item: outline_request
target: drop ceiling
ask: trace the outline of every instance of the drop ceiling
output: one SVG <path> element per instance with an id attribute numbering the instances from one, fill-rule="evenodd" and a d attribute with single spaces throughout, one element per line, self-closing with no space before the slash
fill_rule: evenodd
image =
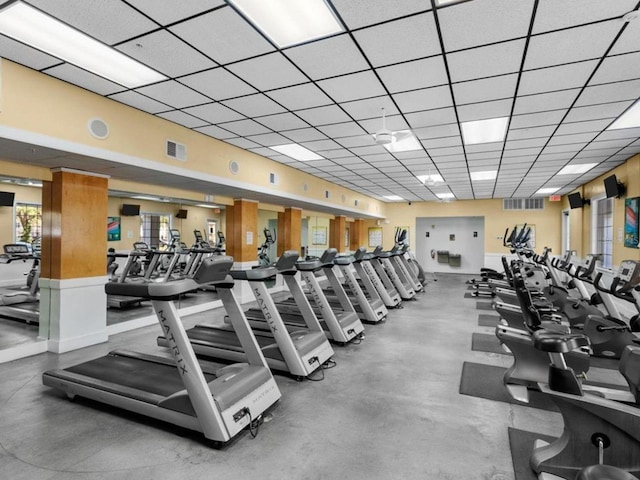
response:
<path id="1" fill-rule="evenodd" d="M 638 0 L 470 0 L 439 6 L 435 0 L 326 0 L 345 32 L 301 45 L 279 49 L 225 1 L 195 0 L 177 3 L 157 0 L 28 0 L 30 4 L 164 74 L 169 80 L 131 90 L 0 35 L 0 56 L 75 85 L 379 200 L 394 194 L 404 201 L 434 201 L 439 194 L 452 193 L 458 199 L 530 197 L 543 187 L 564 194 L 617 166 L 640 151 L 640 128 L 607 130 L 608 126 L 640 97 L 640 19 L 626 23 L 621 17 L 640 7 Z M 465 146 L 460 133 L 461 122 L 509 116 L 505 141 Z M 390 130 L 411 130 L 419 141 L 420 150 L 390 153 L 372 137 L 382 127 L 382 107 Z M 268 147 L 297 142 L 323 158 L 301 163 Z M 564 166 L 587 163 L 598 164 L 585 174 L 557 175 Z M 494 179 L 471 181 L 471 172 L 497 170 Z M 422 184 L 416 176 L 439 174 L 445 182 Z"/>

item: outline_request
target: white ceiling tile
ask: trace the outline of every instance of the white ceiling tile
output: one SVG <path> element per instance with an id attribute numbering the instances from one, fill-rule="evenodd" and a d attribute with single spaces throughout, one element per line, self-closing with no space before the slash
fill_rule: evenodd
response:
<path id="1" fill-rule="evenodd" d="M 610 52 L 611 55 L 630 52 L 638 50 L 638 45 L 640 45 L 640 26 L 637 20 L 636 21 L 628 22 L 624 31 L 618 39 Z"/>
<path id="2" fill-rule="evenodd" d="M 243 116 L 221 104 L 217 103 L 208 104 L 184 109 L 185 112 L 208 121 L 211 123 L 220 123 L 243 119 Z"/>
<path id="3" fill-rule="evenodd" d="M 452 84 L 455 98 L 457 104 L 475 103 L 481 101 L 494 100 L 514 97 L 517 78 L 517 74 L 510 74 L 478 80 L 474 80 Z"/>
<path id="4" fill-rule="evenodd" d="M 441 28 L 445 50 L 449 52 L 456 50 L 527 36 L 533 4 L 533 0 L 474 0 L 438 10 L 438 17 Z"/>
<path id="5" fill-rule="evenodd" d="M 561 121 L 567 110 L 556 110 L 554 111 L 546 112 L 515 115 L 511 117 L 511 128 L 522 128 L 539 126 L 556 124 Z"/>
<path id="6" fill-rule="evenodd" d="M 114 100 L 120 102 L 149 113 L 156 113 L 164 111 L 171 110 L 171 108 L 165 104 L 156 101 L 134 91 L 127 91 L 114 94 L 108 97 Z"/>
<path id="7" fill-rule="evenodd" d="M 176 8 L 173 4 L 165 2 L 159 2 L 156 0 L 129 0 L 130 4 L 139 9 L 154 20 L 162 25 L 166 25 L 201 13 L 211 9 L 225 4 L 224 0 L 194 0 L 184 1 L 180 3 L 180 8 Z"/>
<path id="8" fill-rule="evenodd" d="M 521 39 L 508 42 L 446 54 L 452 82 L 457 82 L 485 77 L 501 75 L 519 71 L 525 42 Z"/>
<path id="9" fill-rule="evenodd" d="M 605 140 L 619 138 L 625 138 L 632 139 L 640 137 L 640 127 L 635 128 L 621 129 L 612 130 L 608 130 L 604 131 L 597 136 L 596 141 Z"/>
<path id="10" fill-rule="evenodd" d="M 193 128 L 205 125 L 207 122 L 200 119 L 194 117 L 181 111 L 171 111 L 169 112 L 161 113 L 156 116 L 158 116 L 166 119 L 189 128 Z"/>
<path id="11" fill-rule="evenodd" d="M 205 103 L 210 102 L 210 99 L 183 85 L 173 80 L 167 81 L 139 88 L 136 91 L 156 100 L 176 108 L 182 108 Z"/>
<path id="12" fill-rule="evenodd" d="M 565 0 L 561 1 L 553 0 L 541 0 L 539 3 L 534 24 L 533 33 L 549 31 L 597 21 L 614 17 L 618 17 L 635 8 L 636 0 L 617 0 L 614 2 L 603 2 L 599 0 Z"/>
<path id="13" fill-rule="evenodd" d="M 531 95 L 519 96 L 516 101 L 514 110 L 514 114 L 519 114 L 540 112 L 561 109 L 565 109 L 569 108 L 576 98 L 581 89 L 570 89 L 553 92 Z"/>
<path id="14" fill-rule="evenodd" d="M 0 35 L 0 52 L 3 52 L 1 57 L 24 65 L 36 70 L 39 70 L 59 64 L 62 60 L 25 45 L 10 38 Z"/>
<path id="15" fill-rule="evenodd" d="M 307 142 L 303 142 L 302 145 L 311 150 L 315 152 L 322 150 L 340 149 L 340 145 L 334 141 L 329 139 L 321 140 Z"/>
<path id="16" fill-rule="evenodd" d="M 415 111 L 435 109 L 439 108 L 452 106 L 452 102 L 449 85 L 435 87 L 395 94 L 392 96 L 401 110 L 406 113 Z"/>
<path id="17" fill-rule="evenodd" d="M 285 56 L 278 52 L 277 52 L 229 65 L 227 68 L 251 85 L 261 90 L 268 90 L 308 82 L 308 80 Z"/>
<path id="18" fill-rule="evenodd" d="M 632 80 L 607 84 L 591 86 L 586 87 L 576 102 L 576 106 L 590 105 L 604 103 L 614 102 L 624 100 L 633 100 L 637 99 L 640 91 L 640 79 L 636 80 Z"/>
<path id="19" fill-rule="evenodd" d="M 371 135 L 366 134 L 350 137 L 345 137 L 337 139 L 335 141 L 344 147 L 349 149 L 366 146 L 372 146 L 376 145 L 375 141 Z M 356 154 L 355 150 L 353 153 Z"/>
<path id="20" fill-rule="evenodd" d="M 634 102 L 632 101 L 625 101 L 623 102 L 618 102 L 596 105 L 577 107 L 573 108 L 566 117 L 565 121 L 569 123 L 571 122 L 609 118 L 614 118 L 620 115 L 628 107 Z"/>
<path id="21" fill-rule="evenodd" d="M 452 123 L 450 124 L 418 128 L 414 128 L 412 131 L 418 138 L 422 140 L 436 138 L 455 136 L 459 136 L 460 132 L 457 123 Z"/>
<path id="22" fill-rule="evenodd" d="M 404 0 L 401 2 L 390 2 L 387 0 L 331 0 L 336 9 L 349 28 L 354 29 L 381 22 L 391 19 L 424 11 L 430 9 L 431 5 L 423 0 Z"/>
<path id="23" fill-rule="evenodd" d="M 507 100 L 498 100 L 492 101 L 458 106 L 457 110 L 458 112 L 459 121 L 463 122 L 502 117 L 507 117 L 510 115 L 513 101 L 509 99 Z"/>
<path id="24" fill-rule="evenodd" d="M 285 109 L 263 94 L 256 94 L 243 97 L 226 100 L 222 102 L 226 106 L 239 112 L 249 117 L 256 117 L 284 112 Z"/>
<path id="25" fill-rule="evenodd" d="M 611 119 L 601 119 L 599 120 L 594 120 L 579 122 L 568 123 L 566 122 L 560 125 L 557 130 L 556 135 L 563 135 L 576 133 L 591 132 L 600 132 L 605 128 L 611 123 Z"/>
<path id="26" fill-rule="evenodd" d="M 140 13 L 123 2 L 116 0 L 66 0 L 62 2 L 53 2 L 49 0 L 31 0 L 29 3 L 70 25 L 107 44 L 111 45 L 148 32 L 157 29 L 157 25 Z M 101 12 L 97 16 L 96 12 Z"/>
<path id="27" fill-rule="evenodd" d="M 550 126 L 545 126 L 533 127 L 517 129 L 510 128 L 510 129 L 507 135 L 507 139 L 530 138 L 543 137 L 547 138 L 552 135 L 556 128 L 555 124 Z"/>
<path id="28" fill-rule="evenodd" d="M 585 144 L 589 142 L 595 138 L 597 134 L 596 132 L 587 132 L 585 133 L 577 133 L 573 134 L 561 135 L 556 134 L 549 140 L 548 144 L 549 146 L 558 145 L 581 144 Z"/>
<path id="29" fill-rule="evenodd" d="M 590 81 L 590 85 L 620 81 L 640 78 L 640 52 L 636 52 L 612 57 L 607 57 L 602 63 Z"/>
<path id="30" fill-rule="evenodd" d="M 244 149 L 246 149 L 260 146 L 254 142 L 251 141 L 243 138 L 231 138 L 233 139 L 228 139 L 224 141 L 226 142 Z"/>
<path id="31" fill-rule="evenodd" d="M 357 120 L 376 118 L 382 118 L 382 108 L 385 108 L 385 114 L 388 118 L 399 113 L 399 112 L 392 100 L 389 96 L 382 96 L 367 99 L 341 103 L 341 107 L 352 117 Z"/>
<path id="32" fill-rule="evenodd" d="M 351 152 L 345 149 L 341 148 L 329 150 L 318 150 L 317 153 L 322 156 L 326 158 L 333 159 L 340 159 L 340 163 L 343 164 L 345 163 L 345 159 L 349 157 L 354 158 Z"/>
<path id="33" fill-rule="evenodd" d="M 422 127 L 428 127 L 454 123 L 457 121 L 454 109 L 449 107 L 449 108 L 436 109 L 422 112 L 409 113 L 404 116 L 409 123 L 411 128 L 414 129 Z"/>
<path id="34" fill-rule="evenodd" d="M 223 64 L 266 53 L 274 50 L 273 46 L 238 14 L 231 7 L 226 7 L 201 16 L 196 17 L 170 27 L 169 30 L 178 35 L 197 49 L 217 62 Z"/>
<path id="35" fill-rule="evenodd" d="M 499 154 L 503 149 L 504 142 L 492 142 L 490 143 L 476 144 L 464 146 L 467 153 L 482 152 L 496 152 Z"/>
<path id="36" fill-rule="evenodd" d="M 199 132 L 212 137 L 223 140 L 224 139 L 229 139 L 237 136 L 236 135 L 221 128 L 214 125 L 209 125 L 211 126 L 200 127 L 193 129 Z"/>
<path id="37" fill-rule="evenodd" d="M 288 112 L 282 113 L 273 115 L 260 117 L 256 118 L 257 121 L 262 124 L 275 131 L 282 131 L 298 129 L 308 127 L 307 123 L 302 120 L 293 114 Z"/>
<path id="38" fill-rule="evenodd" d="M 354 122 L 347 122 L 343 123 L 339 123 L 331 125 L 327 125 L 318 127 L 318 129 L 329 137 L 333 138 L 337 138 L 351 136 L 364 135 L 367 133 L 358 123 Z"/>
<path id="39" fill-rule="evenodd" d="M 307 83 L 299 85 L 276 90 L 269 92 L 268 96 L 290 110 L 296 110 L 332 104 L 331 99 L 326 95 L 315 85 L 311 83 Z"/>
<path id="40" fill-rule="evenodd" d="M 595 150 L 609 148 L 615 148 L 619 149 L 627 147 L 633 141 L 629 139 L 614 139 L 612 140 L 607 140 L 595 141 L 586 146 L 584 150 Z"/>
<path id="41" fill-rule="evenodd" d="M 247 137 L 248 139 L 257 143 L 264 146 L 272 146 L 281 145 L 289 143 L 287 139 L 281 135 L 277 133 L 269 133 L 265 134 L 255 135 Z"/>
<path id="42" fill-rule="evenodd" d="M 371 27 L 354 32 L 354 37 L 373 66 L 377 67 L 434 55 L 441 54 L 440 46 L 432 12 L 413 16 Z"/>
<path id="43" fill-rule="evenodd" d="M 455 146 L 462 146 L 462 140 L 460 136 L 450 136 L 452 137 L 447 137 L 431 139 L 426 139 L 422 140 L 423 145 L 428 149 Z"/>
<path id="44" fill-rule="evenodd" d="M 621 24 L 617 21 L 608 22 L 590 25 L 534 36 L 530 40 L 524 68 L 527 70 L 602 57 L 619 31 Z"/>
<path id="45" fill-rule="evenodd" d="M 329 124 L 346 122 L 350 120 L 349 116 L 337 106 L 331 105 L 329 106 L 319 107 L 297 111 L 296 114 L 313 126 L 325 125 Z"/>
<path id="46" fill-rule="evenodd" d="M 472 162 L 482 160 L 492 160 L 501 157 L 502 152 L 498 151 L 490 151 L 486 152 L 467 152 L 466 157 L 469 162 Z"/>
<path id="47" fill-rule="evenodd" d="M 313 80 L 331 77 L 368 69 L 369 65 L 349 35 L 343 34 L 284 50 L 285 55 Z"/>
<path id="48" fill-rule="evenodd" d="M 378 74 L 388 90 L 392 93 L 400 92 L 439 85 L 443 85 L 448 83 L 448 79 L 442 55 L 432 57 L 403 63 L 377 69 Z"/>
<path id="49" fill-rule="evenodd" d="M 219 126 L 236 134 L 240 136 L 246 136 L 267 133 L 271 131 L 262 125 L 253 120 L 249 119 L 244 119 L 236 121 L 224 123 L 220 123 Z"/>
<path id="50" fill-rule="evenodd" d="M 370 71 L 366 71 L 320 81 L 316 83 L 331 97 L 337 102 L 343 102 L 365 98 L 384 95 L 386 92 L 374 73 Z"/>
<path id="51" fill-rule="evenodd" d="M 563 144 L 553 145 L 549 145 L 545 147 L 543 151 L 545 155 L 554 155 L 560 153 L 566 156 L 566 157 L 570 157 L 579 151 L 585 146 L 585 142 L 580 143 Z"/>
<path id="52" fill-rule="evenodd" d="M 179 79 L 180 82 L 206 95 L 215 100 L 222 100 L 249 94 L 256 93 L 255 89 L 226 70 L 222 68 L 215 68 L 210 70 L 186 76 Z"/>
<path id="53" fill-rule="evenodd" d="M 522 72 L 518 93 L 521 95 L 525 95 L 579 87 L 583 87 L 595 68 L 598 62 L 594 60 L 565 65 L 552 67 Z"/>
<path id="54" fill-rule="evenodd" d="M 165 30 L 160 30 L 116 46 L 118 50 L 162 73 L 168 77 L 176 77 L 211 68 L 216 64 L 198 51 Z"/>
<path id="55" fill-rule="evenodd" d="M 464 151 L 461 145 L 459 146 L 455 146 L 440 148 L 433 148 L 428 151 L 429 155 L 433 157 L 438 157 L 452 155 L 463 155 Z"/>
<path id="56" fill-rule="evenodd" d="M 323 133 L 314 128 L 303 128 L 299 129 L 289 130 L 283 133 L 286 137 L 297 143 L 308 141 L 319 140 L 327 138 Z"/>
<path id="57" fill-rule="evenodd" d="M 123 87 L 113 82 L 70 64 L 64 63 L 46 70 L 47 74 L 83 88 L 97 93 L 103 95 L 108 95 L 117 92 L 122 91 Z"/>

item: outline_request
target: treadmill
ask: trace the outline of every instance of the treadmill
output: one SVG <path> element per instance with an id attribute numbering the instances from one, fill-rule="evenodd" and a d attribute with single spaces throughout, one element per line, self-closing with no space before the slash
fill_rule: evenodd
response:
<path id="1" fill-rule="evenodd" d="M 333 262 L 336 267 L 338 267 L 343 278 L 343 283 L 339 280 L 333 269 L 325 269 L 326 274 L 331 284 L 335 282 L 340 282 L 342 289 L 349 300 L 361 321 L 368 323 L 377 323 L 385 320 L 387 316 L 388 311 L 377 292 L 375 297 L 368 296 L 360 285 L 352 269 L 355 259 L 351 254 L 347 256 L 336 256 Z M 332 305 L 336 304 L 341 305 L 338 296 L 341 291 L 330 288 L 325 290 L 325 294 Z"/>
<path id="2" fill-rule="evenodd" d="M 163 357 L 124 351 L 112 351 L 107 355 L 66 369 L 50 370 L 43 373 L 43 384 L 65 392 L 72 399 L 77 395 L 203 433 L 204 437 L 218 443 L 227 442 L 246 427 L 251 428 L 258 424 L 262 414 L 280 398 L 281 394 L 270 372 L 232 289 L 235 281 L 228 274 L 234 259 L 228 256 L 218 256 L 205 259 L 193 277 L 166 283 L 106 283 L 105 288 L 107 293 L 138 296 L 151 300 L 160 325 L 168 340 L 170 355 Z M 181 294 L 205 284 L 216 285 L 224 306 L 230 315 L 233 327 L 246 353 L 244 363 L 228 365 L 221 367 L 199 362 L 189 342 L 174 302 Z"/>
<path id="3" fill-rule="evenodd" d="M 319 322 L 327 338 L 344 345 L 354 339 L 362 339 L 364 327 L 340 283 L 332 270 L 329 275 L 333 275 L 332 286 L 342 291 L 340 309 L 334 309 L 326 297 L 315 275 L 317 271 L 333 269 L 333 261 L 338 251 L 334 248 L 329 248 L 320 259 L 315 260 L 298 262 L 298 253 L 294 251 L 286 251 L 280 257 L 275 266 L 283 277 L 292 297 L 275 303 L 285 324 L 290 328 L 303 328 L 309 323 Z M 253 308 L 245 312 L 253 328 L 265 329 L 265 314 L 260 308 Z M 299 270 L 307 288 L 306 294 L 296 275 Z M 308 299 L 312 299 L 316 307 L 312 308 Z"/>
<path id="4" fill-rule="evenodd" d="M 289 374 L 300 380 L 308 377 L 322 367 L 324 363 L 332 357 L 334 352 L 315 316 L 315 322 L 309 317 L 306 325 L 291 329 L 287 329 L 271 295 L 269 294 L 267 284 L 273 281 L 278 271 L 275 267 L 263 267 L 247 270 L 234 270 L 230 272 L 234 279 L 248 281 L 255 298 L 264 315 L 269 320 L 260 328 L 252 328 L 258 345 L 271 369 Z M 234 361 L 245 361 L 246 353 L 234 329 L 228 324 L 199 324 L 185 331 L 193 349 L 199 356 Z M 162 336 L 157 339 L 158 345 L 169 346 L 167 338 Z M 230 311 L 228 319 L 232 319 Z M 239 312 L 245 318 L 244 312 Z"/>
<path id="5" fill-rule="evenodd" d="M 408 282 L 400 270 L 396 269 L 391 261 L 391 257 L 395 255 L 390 252 L 381 251 L 383 250 L 379 245 L 374 251 L 375 256 L 374 265 L 379 275 L 381 275 L 381 271 L 384 270 L 398 293 L 403 300 L 412 300 L 415 296 L 415 292 L 412 286 Z"/>
<path id="6" fill-rule="evenodd" d="M 4 252 L 0 257 L 0 263 L 11 263 L 15 261 L 20 261 L 33 260 L 34 262 L 31 268 L 30 277 L 30 283 L 27 282 L 29 288 L 9 289 L 3 290 L 0 296 L 0 316 L 30 324 L 39 325 L 39 288 L 40 262 L 39 253 L 31 251 L 26 244 L 7 244 L 3 246 Z"/>
<path id="7" fill-rule="evenodd" d="M 387 308 L 402 308 L 401 305 L 402 300 L 385 270 L 377 259 L 378 252 L 382 249 L 377 249 L 372 252 L 368 252 L 362 247 L 353 254 L 357 262 L 354 265 L 363 285 L 373 294 L 373 289 L 378 294 Z"/>

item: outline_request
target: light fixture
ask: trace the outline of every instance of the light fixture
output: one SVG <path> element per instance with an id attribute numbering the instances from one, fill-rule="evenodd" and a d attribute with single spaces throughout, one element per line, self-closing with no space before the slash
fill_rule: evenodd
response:
<path id="1" fill-rule="evenodd" d="M 542 188 L 537 191 L 536 194 L 543 195 L 549 195 L 554 193 L 558 191 L 560 189 L 558 188 L 548 187 L 550 188 Z"/>
<path id="2" fill-rule="evenodd" d="M 576 175 L 585 173 L 595 167 L 598 163 L 586 163 L 582 164 L 577 164 L 567 165 L 562 168 L 556 175 L 572 175 L 570 174 Z"/>
<path id="3" fill-rule="evenodd" d="M 444 192 L 446 193 L 437 193 L 436 195 L 439 199 L 444 200 L 452 199 L 455 197 L 453 193 L 449 192 Z"/>
<path id="4" fill-rule="evenodd" d="M 244 16 L 276 44 L 280 48 L 284 48 L 327 36 L 344 31 L 337 19 L 324 0 L 226 0 L 237 8 Z"/>
<path id="5" fill-rule="evenodd" d="M 622 129 L 629 128 L 633 128 L 640 127 L 640 101 L 637 101 L 619 117 L 606 129 L 609 130 Z"/>
<path id="6" fill-rule="evenodd" d="M 0 33 L 34 48 L 47 53 L 95 74 L 130 88 L 134 88 L 167 79 L 167 77 L 85 34 L 42 12 L 20 1 L 15 1 L 5 5 L 0 11 Z"/>
<path id="7" fill-rule="evenodd" d="M 492 170 L 490 171 L 482 171 L 470 172 L 470 176 L 472 181 L 476 181 L 491 180 L 495 179 L 497 175 L 497 171 L 496 170 Z"/>
<path id="8" fill-rule="evenodd" d="M 194 206 L 199 207 L 206 208 L 210 208 L 214 209 L 215 208 L 219 208 L 219 206 L 211 204 L 197 204 Z"/>
<path id="9" fill-rule="evenodd" d="M 495 142 L 505 140 L 507 125 L 509 117 L 500 117 L 496 118 L 483 120 L 464 122 L 460 123 L 464 144 L 467 145 Z"/>
<path id="10" fill-rule="evenodd" d="M 319 160 L 325 158 L 298 144 L 285 144 L 283 145 L 274 146 L 268 147 L 271 149 L 292 158 L 300 161 Z"/>
<path id="11" fill-rule="evenodd" d="M 436 5 L 439 7 L 445 6 L 457 3 L 459 3 L 466 0 L 436 0 Z"/>
<path id="12" fill-rule="evenodd" d="M 444 180 L 441 175 L 437 174 L 433 174 L 429 173 L 428 175 L 420 175 L 416 177 L 420 182 L 427 186 L 434 186 L 438 183 L 444 182 Z"/>
<path id="13" fill-rule="evenodd" d="M 395 195 L 388 195 L 390 196 L 386 196 L 382 197 L 384 198 L 391 201 L 402 201 L 403 199 L 402 197 Z"/>

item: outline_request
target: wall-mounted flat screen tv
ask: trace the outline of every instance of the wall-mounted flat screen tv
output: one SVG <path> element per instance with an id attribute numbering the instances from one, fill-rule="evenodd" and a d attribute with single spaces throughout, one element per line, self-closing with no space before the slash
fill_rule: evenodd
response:
<path id="1" fill-rule="evenodd" d="M 136 216 L 140 214 L 140 205 L 130 204 L 122 204 L 121 213 L 122 216 Z"/>

